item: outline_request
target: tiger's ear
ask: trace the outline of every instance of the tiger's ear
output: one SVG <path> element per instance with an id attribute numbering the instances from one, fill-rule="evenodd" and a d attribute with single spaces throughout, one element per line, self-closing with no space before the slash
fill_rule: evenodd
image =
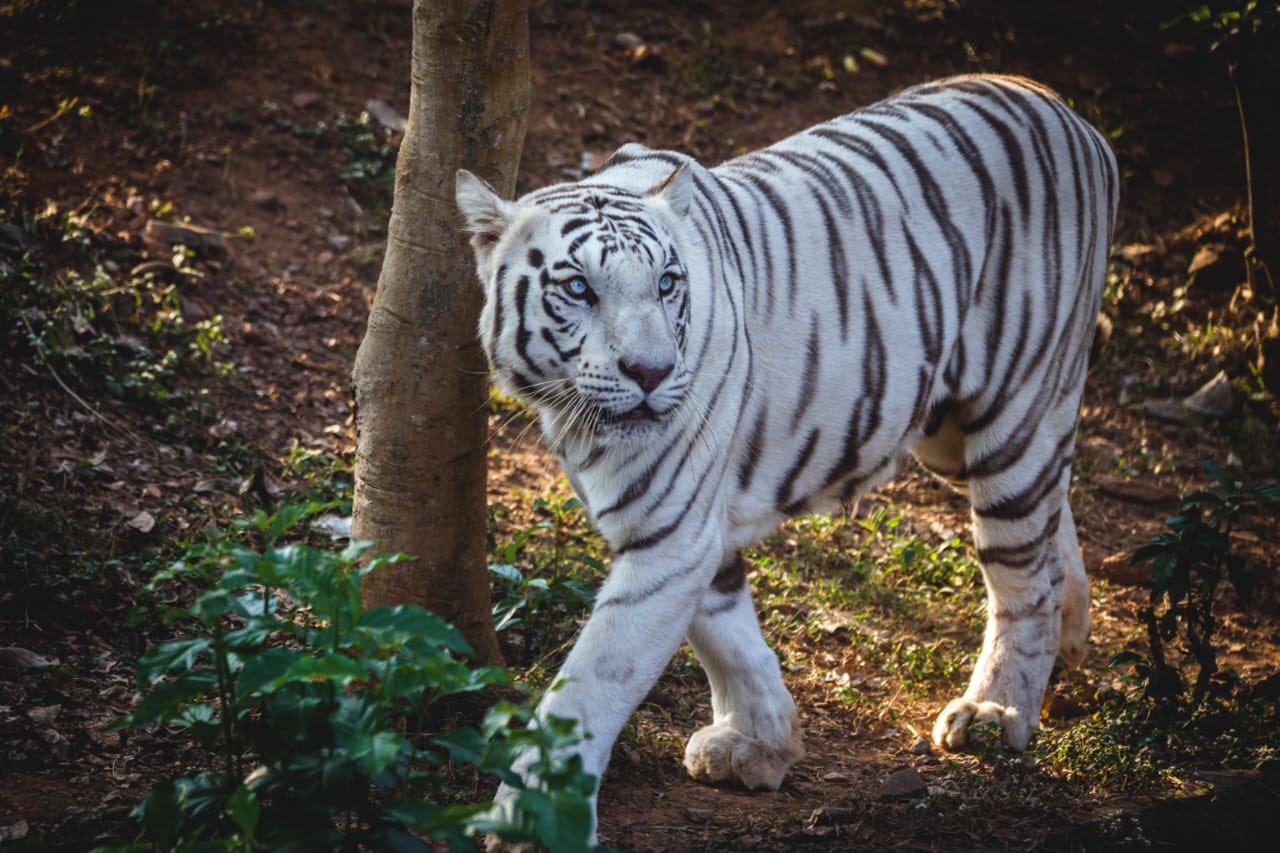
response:
<path id="1" fill-rule="evenodd" d="M 654 186 L 646 193 L 646 197 L 656 197 L 664 200 L 677 216 L 683 218 L 687 213 L 692 202 L 694 186 L 692 176 L 687 163 L 682 163 L 665 178 Z"/>
<path id="2" fill-rule="evenodd" d="M 456 203 L 466 222 L 467 229 L 472 235 L 472 243 L 479 259 L 496 245 L 510 223 L 513 205 L 501 198 L 491 186 L 465 169 L 459 169 L 456 174 Z"/>

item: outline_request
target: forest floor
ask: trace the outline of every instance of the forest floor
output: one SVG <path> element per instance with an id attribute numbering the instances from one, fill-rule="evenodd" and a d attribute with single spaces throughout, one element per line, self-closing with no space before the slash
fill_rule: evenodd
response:
<path id="1" fill-rule="evenodd" d="M 1243 285 L 1244 181 L 1237 115 L 1225 67 L 1186 31 L 1161 29 L 1169 4 L 1090 1 L 1013 4 L 953 0 L 535 3 L 531 4 L 533 92 L 519 190 L 579 177 L 628 140 L 689 151 L 710 165 L 932 77 L 978 70 L 1025 74 L 1053 86 L 1110 138 L 1124 171 L 1123 198 L 1105 308 L 1116 329 L 1086 392 L 1071 497 L 1093 586 L 1094 646 L 1086 666 L 1055 681 L 1036 748 L 1023 757 L 989 749 L 944 756 L 919 743 L 942 703 L 961 691 L 980 644 L 984 599 L 968 541 L 965 501 L 912 467 L 846 517 L 798 519 L 753 552 L 752 584 L 806 727 L 808 752 L 778 793 L 749 793 L 694 784 L 678 765 L 686 737 L 709 719 L 708 686 L 687 650 L 681 652 L 625 731 L 600 794 L 601 841 L 629 850 L 910 848 L 1113 848 L 1256 840 L 1276 819 L 1280 629 L 1275 517 L 1233 539 L 1260 579 L 1247 601 L 1229 593 L 1218 603 L 1218 644 L 1238 701 L 1204 727 L 1146 729 L 1115 653 L 1147 650 L 1139 611 L 1149 598 L 1150 575 L 1129 567 L 1126 553 L 1159 532 L 1183 493 L 1208 485 L 1200 460 L 1218 462 L 1235 478 L 1264 479 L 1277 475 L 1277 405 L 1259 384 L 1251 348 L 1267 320 Z M 125 738 L 109 724 L 131 706 L 134 662 L 149 640 L 145 578 L 206 528 L 296 494 L 348 497 L 354 436 L 348 379 L 380 268 L 398 135 L 368 113 L 408 108 L 409 0 L 130 0 L 114 4 L 0 4 L 0 601 L 0 838 L 42 849 L 81 849 L 119 832 L 129 807 L 156 781 L 184 766 L 180 740 Z M 575 510 L 556 514 L 571 492 L 526 420 L 495 413 L 490 486 L 496 543 L 514 541 L 522 570 L 569 576 L 548 554 L 602 552 Z M 551 599 L 536 637 L 530 622 L 505 638 L 510 661 L 544 680 L 582 613 Z M 1224 371 L 1227 405 L 1214 417 L 1174 404 Z M 1265 799 L 1229 820 L 1205 809 L 1236 782 Z M 926 787 L 898 798 L 881 787 L 896 769 L 912 768 Z"/>

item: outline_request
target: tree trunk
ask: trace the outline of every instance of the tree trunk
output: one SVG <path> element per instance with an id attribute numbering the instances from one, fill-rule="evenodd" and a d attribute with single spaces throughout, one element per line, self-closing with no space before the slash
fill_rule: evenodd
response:
<path id="1" fill-rule="evenodd" d="M 358 418 L 352 537 L 378 542 L 380 551 L 412 553 L 418 560 L 378 570 L 365 580 L 366 605 L 418 603 L 456 625 L 485 660 L 501 659 L 492 623 L 486 548 L 486 443 L 488 424 L 486 364 L 475 332 L 483 299 L 453 199 L 455 170 L 465 167 L 512 195 L 525 131 L 529 89 L 527 0 L 415 0 L 413 7 L 412 87 L 406 132 L 399 153 L 386 252 L 366 332 L 352 371 Z"/>

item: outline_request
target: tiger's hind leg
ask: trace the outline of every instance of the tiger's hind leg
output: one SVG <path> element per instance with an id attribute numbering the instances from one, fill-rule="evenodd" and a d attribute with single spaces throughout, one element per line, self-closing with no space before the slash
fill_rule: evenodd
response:
<path id="1" fill-rule="evenodd" d="M 733 555 L 721 569 L 707 593 L 686 635 L 707 673 L 712 691 L 713 723 L 695 732 L 687 743 L 684 765 L 693 778 L 708 783 L 728 782 L 750 789 L 777 790 L 790 767 L 804 755 L 801 731 L 794 702 L 782 680 L 777 657 L 764 640 L 745 579 L 745 565 L 740 555 Z"/>
<path id="2" fill-rule="evenodd" d="M 1058 545 L 1064 562 L 1065 574 L 1062 589 L 1062 623 L 1059 652 L 1063 660 L 1068 666 L 1075 667 L 1083 663 L 1087 653 L 1091 624 L 1089 611 L 1090 593 L 1082 557 L 1077 539 L 1073 516 L 1068 504 L 1064 501 L 1058 535 Z"/>
<path id="3" fill-rule="evenodd" d="M 940 747 L 958 748 L 964 745 L 969 724 L 989 722 L 999 724 L 1008 747 L 1025 750 L 1038 724 L 1043 697 L 1062 640 L 1064 594 L 1070 557 L 1064 554 L 1064 540 L 1075 538 L 1066 496 L 1076 420 L 1074 407 L 1062 406 L 1036 423 L 1022 441 L 1003 441 L 995 446 L 984 446 L 979 436 L 970 436 L 966 452 L 974 537 L 988 596 L 988 617 L 982 650 L 965 694 L 949 703 L 934 723 L 933 739 Z M 1073 576 L 1071 642 L 1080 641 L 1079 591 Z M 1087 621 L 1087 590 L 1083 613 Z"/>

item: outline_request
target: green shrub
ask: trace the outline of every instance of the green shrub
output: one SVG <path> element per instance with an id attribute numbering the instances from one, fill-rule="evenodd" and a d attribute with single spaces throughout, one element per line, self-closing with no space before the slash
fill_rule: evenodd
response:
<path id="1" fill-rule="evenodd" d="M 1198 704 L 1208 693 L 1218 668 L 1214 636 L 1217 625 L 1213 609 L 1223 582 L 1228 581 L 1241 599 L 1247 598 L 1253 582 L 1244 558 L 1232 549 L 1231 533 L 1245 524 L 1253 513 L 1280 503 L 1280 483 L 1249 484 L 1228 478 L 1217 464 L 1201 463 L 1215 484 L 1210 490 L 1197 492 L 1183 498 L 1179 514 L 1167 518 L 1168 532 L 1157 535 L 1131 558 L 1134 565 L 1150 564 L 1152 577 L 1150 601 L 1142 610 L 1151 650 L 1150 660 L 1129 652 L 1119 656 L 1112 662 L 1132 665 L 1149 698 L 1178 703 L 1186 692 L 1177 660 L 1169 660 L 1169 646 L 1182 648 L 1182 661 L 1194 661 L 1198 668 L 1193 688 L 1192 701 Z"/>
<path id="2" fill-rule="evenodd" d="M 139 702 L 121 724 L 132 729 L 161 725 L 184 731 L 215 759 L 212 766 L 157 785 L 134 810 L 142 839 L 129 849 L 182 850 L 430 850 L 441 841 L 453 849 L 470 849 L 485 832 L 558 850 L 584 849 L 591 827 L 589 800 L 596 786 L 571 748 L 579 741 L 572 722 L 554 719 L 537 723 L 529 709 L 504 702 L 491 709 L 480 728 L 428 731 L 430 707 L 443 698 L 508 681 L 501 669 L 468 665 L 469 646 L 451 626 L 416 605 L 363 609 L 360 592 L 363 576 L 405 556 L 360 560 L 370 545 L 356 541 L 338 553 L 280 541 L 288 532 L 331 505 L 290 503 L 271 516 L 260 511 L 237 524 L 242 534 L 191 547 L 183 559 L 155 578 L 152 587 L 174 581 L 197 588 L 192 603 L 169 614 L 182 629 L 179 638 L 150 647 L 137 664 Z M 449 760 L 497 776 L 520 791 L 505 804 L 452 802 L 443 768 Z M 510 769 L 516 754 L 537 754 L 530 768 L 539 785 L 528 788 Z"/>

